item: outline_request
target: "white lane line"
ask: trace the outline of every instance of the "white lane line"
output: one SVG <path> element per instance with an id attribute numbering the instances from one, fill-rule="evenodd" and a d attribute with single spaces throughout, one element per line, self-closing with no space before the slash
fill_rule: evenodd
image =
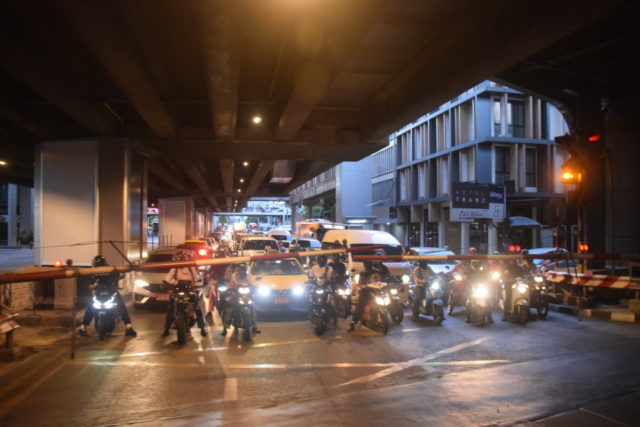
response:
<path id="1" fill-rule="evenodd" d="M 424 366 L 426 362 L 444 355 L 460 351 L 465 348 L 483 343 L 490 339 L 490 337 L 484 337 L 441 350 L 422 357 L 410 360 L 406 362 L 394 363 L 388 368 L 373 374 L 357 378 L 341 384 L 337 387 L 342 387 L 348 385 L 370 382 L 408 368 L 415 366 Z"/>
<path id="2" fill-rule="evenodd" d="M 584 408 L 580 408 L 580 410 L 588 413 L 601 418 L 609 421 L 615 424 L 627 427 L 631 427 L 630 425 L 621 422 L 601 414 L 591 410 Z"/>
<path id="3" fill-rule="evenodd" d="M 238 401 L 237 384 L 237 378 L 231 378 L 227 377 L 225 380 L 224 393 L 224 401 Z"/>

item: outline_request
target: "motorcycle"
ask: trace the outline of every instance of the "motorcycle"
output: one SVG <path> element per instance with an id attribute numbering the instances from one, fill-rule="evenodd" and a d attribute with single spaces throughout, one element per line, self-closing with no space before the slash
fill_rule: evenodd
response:
<path id="1" fill-rule="evenodd" d="M 95 310 L 95 328 L 99 335 L 100 340 L 103 340 L 111 334 L 115 328 L 117 316 L 117 305 L 116 298 L 117 290 L 115 291 L 110 287 L 98 286 L 92 301 L 92 304 Z"/>
<path id="2" fill-rule="evenodd" d="M 245 341 L 251 341 L 254 315 L 253 297 L 250 286 L 240 286 L 226 290 L 225 288 L 227 310 L 230 310 L 230 323 L 234 328 L 234 335 L 237 331 L 242 330 L 242 339 Z"/>
<path id="3" fill-rule="evenodd" d="M 392 321 L 397 324 L 401 323 L 404 317 L 404 306 L 401 301 L 400 296 L 402 289 L 402 285 L 389 284 L 383 288 L 384 293 L 389 296 L 390 302 L 387 308 Z"/>
<path id="4" fill-rule="evenodd" d="M 549 309 L 547 284 L 543 276 L 534 274 L 533 276 L 533 283 L 531 283 L 531 306 L 536 308 L 539 318 L 544 320 L 547 317 Z"/>
<path id="5" fill-rule="evenodd" d="M 515 280 L 503 283 L 502 291 L 502 295 L 499 301 L 500 308 L 503 312 L 502 320 L 505 321 L 510 317 L 515 317 L 521 323 L 525 325 L 530 316 L 530 312 L 531 290 L 529 284 L 521 277 L 517 277 Z M 511 287 L 510 297 L 508 301 L 507 300 L 506 291 L 507 287 Z"/>
<path id="6" fill-rule="evenodd" d="M 319 336 L 323 334 L 328 329 L 328 325 L 332 320 L 337 324 L 337 315 L 334 301 L 335 297 L 334 292 L 327 281 L 313 283 L 308 296 L 310 308 L 309 313 L 310 319 L 314 329 L 314 333 Z"/>
<path id="7" fill-rule="evenodd" d="M 445 319 L 443 296 L 442 281 L 439 277 L 435 276 L 428 279 L 424 286 L 423 286 L 419 296 L 417 295 L 418 287 L 410 290 L 410 298 L 413 315 L 413 319 L 417 320 L 420 314 L 432 316 L 435 323 L 440 326 Z M 416 299 L 418 300 L 416 305 Z"/>
<path id="8" fill-rule="evenodd" d="M 364 310 L 362 318 L 362 323 L 371 329 L 386 334 L 389 328 L 388 307 L 391 302 L 390 297 L 382 290 L 388 285 L 385 283 L 374 282 L 366 285 L 369 290 L 370 298 Z M 360 289 L 355 295 L 354 304 L 357 304 L 358 298 L 361 297 L 362 292 Z"/>
<path id="9" fill-rule="evenodd" d="M 340 279 L 336 279 L 335 286 L 335 290 L 337 294 L 335 297 L 335 308 L 337 315 L 341 317 L 346 319 L 351 312 L 351 287 L 348 280 L 345 278 Z"/>
<path id="10" fill-rule="evenodd" d="M 449 285 L 448 297 L 447 300 L 448 314 L 452 316 L 453 311 L 456 306 L 461 306 L 465 305 L 466 300 L 466 296 L 465 283 L 466 277 L 459 273 L 453 273 Z"/>
<path id="11" fill-rule="evenodd" d="M 179 281 L 176 285 L 172 287 L 170 298 L 172 306 L 174 321 L 174 325 L 177 332 L 178 343 L 183 345 L 190 334 L 190 329 L 196 322 L 196 294 L 190 281 Z"/>
<path id="12" fill-rule="evenodd" d="M 492 310 L 491 287 L 491 277 L 485 274 L 475 278 L 472 280 L 470 294 L 467 299 L 466 304 L 465 322 L 469 323 L 473 323 L 477 322 L 480 326 L 484 326 L 485 323 L 491 323 L 493 322 L 491 314 Z M 493 280 L 497 279 L 494 275 Z"/>

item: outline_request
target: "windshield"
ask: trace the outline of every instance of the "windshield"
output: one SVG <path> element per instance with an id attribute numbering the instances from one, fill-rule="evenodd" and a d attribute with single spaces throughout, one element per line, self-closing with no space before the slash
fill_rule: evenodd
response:
<path id="1" fill-rule="evenodd" d="M 370 251 L 362 251 L 354 252 L 354 255 L 376 255 L 380 254 L 381 255 L 380 251 L 384 251 L 384 255 L 402 255 L 402 247 L 399 245 L 384 245 L 384 248 L 377 249 Z M 380 246 L 378 245 L 368 243 L 366 244 L 350 244 L 351 248 L 355 248 L 371 246 Z"/>
<path id="2" fill-rule="evenodd" d="M 169 254 L 156 254 L 152 255 L 148 258 L 146 262 L 150 263 L 163 262 L 171 262 L 173 258 L 173 254 L 171 253 L 167 253 Z"/>
<path id="3" fill-rule="evenodd" d="M 298 263 L 294 260 L 283 259 L 283 260 L 277 259 L 279 260 L 272 260 L 256 261 L 251 265 L 250 274 L 255 275 L 303 275 L 304 273 Z"/>
<path id="4" fill-rule="evenodd" d="M 272 238 L 278 240 L 287 240 L 287 236 L 285 235 L 279 235 L 273 234 L 275 235 L 271 235 Z"/>
<path id="5" fill-rule="evenodd" d="M 273 248 L 277 247 L 276 243 L 271 240 L 248 240 L 246 241 L 245 241 L 243 246 L 243 250 L 264 250 L 265 246 L 269 246 Z"/>
<path id="6" fill-rule="evenodd" d="M 321 246 L 320 245 L 319 241 L 315 240 L 300 240 L 299 239 L 298 244 L 300 247 L 309 247 L 318 248 Z"/>

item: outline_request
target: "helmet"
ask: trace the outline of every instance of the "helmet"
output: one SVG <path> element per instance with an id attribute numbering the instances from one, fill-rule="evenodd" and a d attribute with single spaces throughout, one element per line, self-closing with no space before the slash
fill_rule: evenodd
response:
<path id="1" fill-rule="evenodd" d="M 475 255 L 477 252 L 476 248 L 474 247 L 470 247 L 468 251 L 470 255 Z"/>
<path id="2" fill-rule="evenodd" d="M 327 263 L 327 257 L 325 256 L 319 256 L 317 260 L 320 267 L 324 267 Z"/>
<path id="3" fill-rule="evenodd" d="M 105 258 L 101 255 L 97 255 L 93 258 L 92 262 L 92 266 L 97 267 L 103 266 L 107 266 L 108 265 Z"/>
<path id="4" fill-rule="evenodd" d="M 419 264 L 421 268 L 427 268 L 428 266 L 428 262 L 424 260 L 420 261 L 419 260 Z"/>

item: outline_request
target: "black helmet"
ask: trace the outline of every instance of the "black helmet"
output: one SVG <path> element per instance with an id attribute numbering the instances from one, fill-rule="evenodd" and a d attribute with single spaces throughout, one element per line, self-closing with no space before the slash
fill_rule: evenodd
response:
<path id="1" fill-rule="evenodd" d="M 92 266 L 95 267 L 106 266 L 108 265 L 105 258 L 101 255 L 97 255 L 93 258 L 92 262 Z"/>
<path id="2" fill-rule="evenodd" d="M 427 268 L 428 266 L 428 262 L 426 260 L 423 260 L 419 261 L 419 264 L 421 268 Z"/>

